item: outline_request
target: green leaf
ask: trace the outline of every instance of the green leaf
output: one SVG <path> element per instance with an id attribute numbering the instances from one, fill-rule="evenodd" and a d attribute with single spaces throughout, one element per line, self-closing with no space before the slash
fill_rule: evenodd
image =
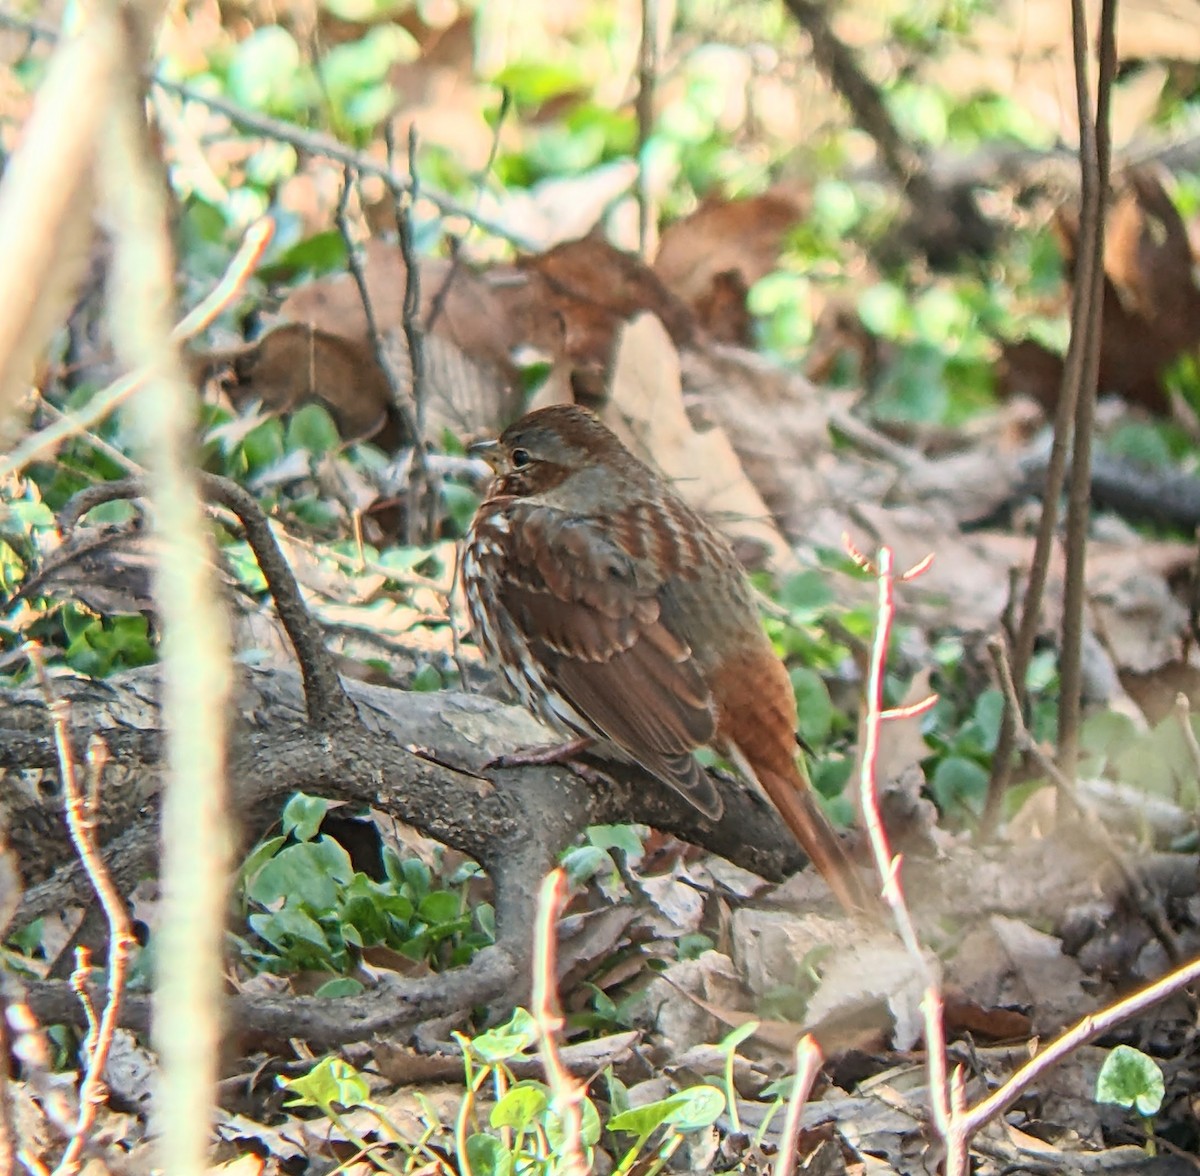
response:
<path id="1" fill-rule="evenodd" d="M 1118 1105 L 1135 1110 L 1142 1116 L 1155 1115 L 1161 1107 L 1165 1094 L 1163 1074 L 1157 1063 L 1144 1053 L 1132 1047 L 1121 1045 L 1112 1050 L 1101 1067 L 1096 1084 L 1096 1102 Z"/>
<path id="2" fill-rule="evenodd" d="M 726 1108 L 726 1097 L 724 1091 L 712 1086 L 700 1085 L 681 1092 L 673 1097 L 676 1102 L 668 1117 L 668 1121 L 683 1132 L 693 1131 L 709 1126 L 717 1120 Z"/>
<path id="3" fill-rule="evenodd" d="M 834 717 L 834 707 L 824 680 L 817 672 L 807 667 L 801 666 L 793 669 L 789 674 L 797 702 L 799 733 L 810 746 L 825 743 L 831 733 Z"/>
<path id="4" fill-rule="evenodd" d="M 962 807 L 976 814 L 981 813 L 986 796 L 988 780 L 988 774 L 977 762 L 958 756 L 948 756 L 937 764 L 930 785 L 935 801 L 943 812 L 952 812 L 957 808 Z"/>
<path id="5" fill-rule="evenodd" d="M 357 996 L 365 992 L 365 986 L 359 981 L 351 977 L 338 977 L 321 985 L 315 992 L 315 997 L 332 999 Z"/>
<path id="6" fill-rule="evenodd" d="M 468 1137 L 466 1143 L 467 1158 L 472 1172 L 484 1176 L 510 1176 L 513 1171 L 513 1158 L 496 1137 L 476 1132 Z"/>
<path id="7" fill-rule="evenodd" d="M 323 819 L 331 806 L 330 802 L 324 798 L 308 796 L 302 793 L 296 793 L 289 799 L 282 812 L 282 826 L 285 834 L 289 834 L 299 841 L 304 842 L 311 841 L 316 835 Z"/>
<path id="8" fill-rule="evenodd" d="M 859 297 L 857 307 L 859 316 L 865 325 L 873 334 L 894 339 L 901 337 L 908 329 L 910 316 L 905 293 L 896 284 L 884 281 L 867 288 Z"/>
<path id="9" fill-rule="evenodd" d="M 461 901 L 458 895 L 450 891 L 438 890 L 429 893 L 422 898 L 417 906 L 417 915 L 423 921 L 434 926 L 458 920 L 461 916 Z"/>
<path id="10" fill-rule="evenodd" d="M 702 933 L 696 932 L 683 935 L 676 942 L 676 958 L 680 960 L 696 959 L 705 952 L 715 948 L 715 943 L 710 937 Z"/>
<path id="11" fill-rule="evenodd" d="M 998 690 L 987 690 L 978 697 L 974 712 L 974 719 L 978 727 L 983 750 L 989 754 L 995 752 L 1003 719 L 1004 703 L 1003 693 Z"/>
<path id="12" fill-rule="evenodd" d="M 441 690 L 444 685 L 441 673 L 432 664 L 426 663 L 418 668 L 409 681 L 409 688 L 416 692 L 435 692 Z"/>
<path id="13" fill-rule="evenodd" d="M 341 440 L 337 427 L 328 411 L 319 404 L 309 403 L 291 414 L 287 424 L 284 443 L 288 452 L 301 448 L 318 457 L 336 448 Z"/>
<path id="14" fill-rule="evenodd" d="M 586 1097 L 580 1102 L 581 1121 L 581 1140 L 585 1147 L 592 1147 L 598 1142 L 601 1131 L 601 1123 L 599 1115 L 592 1101 Z M 565 1138 L 561 1116 L 552 1112 L 545 1120 L 546 1135 L 552 1150 L 557 1154 L 561 1153 Z"/>
<path id="15" fill-rule="evenodd" d="M 751 1036 L 758 1029 L 760 1022 L 756 1020 L 750 1020 L 730 1031 L 718 1044 L 718 1048 L 723 1051 L 736 1051 L 737 1047 Z"/>
<path id="16" fill-rule="evenodd" d="M 549 1092 L 545 1084 L 530 1080 L 518 1083 L 511 1088 L 492 1109 L 489 1121 L 493 1128 L 507 1127 L 521 1133 L 530 1130 L 549 1104 Z"/>
<path id="17" fill-rule="evenodd" d="M 227 80 L 231 97 L 240 104 L 257 109 L 290 108 L 296 89 L 296 81 L 303 65 L 300 49 L 292 34 L 278 25 L 270 25 L 256 30 L 237 45 L 229 68 Z"/>
<path id="18" fill-rule="evenodd" d="M 602 872 L 611 872 L 614 868 L 614 864 L 608 852 L 594 845 L 585 845 L 571 848 L 562 855 L 561 862 L 567 873 L 570 884 L 576 886 L 584 884 Z"/>
<path id="19" fill-rule="evenodd" d="M 525 1009 L 517 1008 L 508 1022 L 478 1035 L 468 1042 L 471 1052 L 488 1065 L 506 1061 L 522 1053 L 537 1041 L 539 1031 L 532 1017 Z"/>
<path id="20" fill-rule="evenodd" d="M 246 858 L 241 869 L 242 880 L 251 878 L 286 842 L 287 838 L 283 835 L 270 838 L 254 849 Z"/>
<path id="21" fill-rule="evenodd" d="M 370 1092 L 366 1081 L 351 1065 L 339 1058 L 331 1057 L 322 1060 L 306 1075 L 293 1079 L 279 1078 L 279 1084 L 297 1097 L 284 1105 L 291 1107 L 307 1105 L 317 1107 L 327 1112 L 335 1103 L 345 1107 L 361 1106 L 368 1102 Z"/>
<path id="22" fill-rule="evenodd" d="M 638 858 L 645 852 L 641 836 L 637 828 L 632 825 L 597 825 L 587 827 L 587 841 L 597 848 L 605 850 L 619 850 L 632 858 Z"/>
<path id="23" fill-rule="evenodd" d="M 661 1100 L 625 1111 L 610 1119 L 608 1125 L 610 1130 L 642 1136 L 647 1135 L 661 1125 L 668 1122 L 685 1132 L 711 1125 L 722 1113 L 726 1104 L 724 1092 L 712 1086 L 700 1085 L 678 1093 Z"/>
<path id="24" fill-rule="evenodd" d="M 333 908 L 337 899 L 337 882 L 348 882 L 354 873 L 345 850 L 326 836 L 315 841 L 286 846 L 249 881 L 246 895 L 253 901 L 267 907 L 283 900 L 302 903 L 314 911 L 327 911 Z"/>
<path id="25" fill-rule="evenodd" d="M 828 607 L 836 600 L 828 575 L 819 569 L 810 569 L 789 577 L 785 580 L 779 593 L 779 602 L 793 613 L 793 623 L 806 624 L 820 618 Z M 794 614 L 802 614 L 799 618 Z"/>
<path id="26" fill-rule="evenodd" d="M 916 301 L 913 310 L 915 330 L 920 337 L 940 346 L 953 347 L 968 330 L 972 319 L 971 310 L 954 291 L 944 286 L 933 286 L 922 293 Z"/>

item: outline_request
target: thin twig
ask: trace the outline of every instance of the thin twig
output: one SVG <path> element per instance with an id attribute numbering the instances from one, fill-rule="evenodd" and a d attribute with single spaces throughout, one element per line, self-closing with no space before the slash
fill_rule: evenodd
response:
<path id="1" fill-rule="evenodd" d="M 410 386 L 415 424 L 413 436 L 414 454 L 407 491 L 406 531 L 408 544 L 431 540 L 434 534 L 437 509 L 436 485 L 426 461 L 426 417 L 428 397 L 428 384 L 425 357 L 424 331 L 420 319 L 420 262 L 417 255 L 412 217 L 413 208 L 419 196 L 419 176 L 416 168 L 417 132 L 413 123 L 408 136 L 409 200 L 397 212 L 398 240 L 406 272 L 402 317 L 402 325 L 407 345 L 410 370 Z M 423 529 L 418 524 L 423 506 L 425 516 Z"/>
<path id="2" fill-rule="evenodd" d="M 0 479 L 9 476 L 65 440 L 91 429 L 119 405 L 143 388 L 151 373 L 144 368 L 121 378 L 94 395 L 85 406 L 64 415 L 62 419 L 27 438 L 6 456 L 0 457 Z M 236 297 L 264 252 L 274 232 L 274 221 L 264 218 L 248 228 L 242 244 L 217 286 L 175 326 L 170 335 L 171 342 L 177 344 L 192 338 L 210 324 Z"/>
<path id="3" fill-rule="evenodd" d="M 1185 693 L 1181 692 L 1176 695 L 1175 706 L 1175 713 L 1180 725 L 1182 734 L 1198 778 L 1200 780 L 1200 743 L 1191 722 L 1190 711 L 1190 703 L 1188 697 Z"/>
<path id="4" fill-rule="evenodd" d="M 894 571 L 892 549 L 882 546 L 873 564 L 854 548 L 846 534 L 842 541 L 852 559 L 875 574 L 877 585 L 876 627 L 871 649 L 860 761 L 859 797 L 865 830 L 886 903 L 900 938 L 924 981 L 925 993 L 922 1005 L 925 1027 L 928 1082 L 934 1127 L 947 1146 L 947 1173 L 958 1171 L 951 1161 L 959 1160 L 966 1147 L 955 1131 L 947 1090 L 945 1041 L 940 978 L 921 947 L 903 891 L 901 876 L 902 857 L 892 852 L 879 805 L 878 790 L 879 744 L 883 722 L 898 713 L 884 709 L 884 684 L 887 654 L 895 615 L 895 580 L 910 580 L 923 573 L 930 564 L 930 556 L 899 576 Z M 933 697 L 905 710 L 916 714 L 933 703 Z"/>
<path id="5" fill-rule="evenodd" d="M 773 1170 L 776 1176 L 790 1176 L 794 1168 L 801 1115 L 823 1060 L 821 1049 L 810 1034 L 805 1034 L 796 1045 L 794 1052 L 794 1063 L 795 1071 L 783 1126 L 780 1146 Z"/>
<path id="6" fill-rule="evenodd" d="M 1012 1075 L 992 1094 L 967 1111 L 962 1124 L 963 1133 L 969 1138 L 1006 1109 L 1049 1068 L 1089 1041 L 1107 1032 L 1191 984 L 1200 981 L 1200 956 L 1099 1012 L 1085 1017 L 1058 1037 Z"/>
<path id="7" fill-rule="evenodd" d="M 292 645 L 301 669 L 307 714 L 311 725 L 319 729 L 357 721 L 356 713 L 343 688 L 335 662 L 325 647 L 321 629 L 307 608 L 293 572 L 276 539 L 269 522 L 255 497 L 232 481 L 215 475 L 201 474 L 199 484 L 205 499 L 223 506 L 237 516 L 268 587 L 278 615 Z M 76 493 L 61 513 L 60 525 L 68 531 L 89 511 L 106 502 L 141 497 L 147 493 L 147 483 L 141 479 L 124 479 L 100 484 Z"/>
<path id="8" fill-rule="evenodd" d="M 638 209 L 638 250 L 643 262 L 650 259 L 654 216 L 647 157 L 647 145 L 654 129 L 654 102 L 659 58 L 658 37 L 658 0 L 641 0 L 641 36 L 638 61 L 638 91 L 635 105 L 637 124 L 636 157 L 638 162 L 636 193 Z"/>
<path id="9" fill-rule="evenodd" d="M 412 448 L 413 458 L 410 470 L 406 541 L 411 545 L 416 542 L 416 516 L 413 489 L 426 482 L 425 461 L 421 424 L 418 414 L 421 408 L 412 385 L 406 387 L 394 361 L 393 349 L 389 347 L 375 311 L 363 262 L 348 223 L 347 208 L 355 177 L 354 172 L 347 166 L 335 214 L 335 223 L 346 249 L 348 268 L 358 291 L 376 364 L 385 376 L 391 402 L 400 416 Z M 411 340 L 408 336 L 408 286 L 412 281 L 414 259 L 406 252 L 405 261 L 408 268 L 404 313 L 406 338 L 408 342 L 410 370 L 413 376 L 423 359 L 413 357 Z"/>
<path id="10" fill-rule="evenodd" d="M 80 1088 L 78 1114 L 69 1139 L 54 1176 L 69 1176 L 79 1169 L 84 1148 L 103 1097 L 103 1074 L 116 1030 L 131 955 L 136 944 L 125 903 L 113 881 L 96 842 L 94 818 L 89 813 L 87 794 L 81 785 L 70 734 L 70 709 L 65 699 L 55 696 L 40 650 L 33 644 L 29 649 L 29 657 L 39 681 L 49 714 L 57 752 L 66 820 L 73 845 L 98 898 L 108 926 L 107 999 L 98 1021 L 82 983 L 78 987 L 89 1015 L 89 1031 L 82 1050 L 87 1063 Z M 80 949 L 79 967 L 75 970 L 86 978 L 88 960 L 86 950 Z M 104 756 L 99 752 L 93 760 L 93 776 L 100 772 Z M 99 788 L 94 781 L 88 787 L 89 794 Z"/>
<path id="11" fill-rule="evenodd" d="M 1017 746 L 1032 756 L 1054 784 L 1059 793 L 1068 800 L 1082 819 L 1081 826 L 1087 830 L 1121 876 L 1128 892 L 1135 902 L 1142 917 L 1162 946 L 1170 962 L 1177 966 L 1183 958 L 1181 948 L 1160 903 L 1129 865 L 1123 852 L 1090 802 L 1080 794 L 1073 778 L 1069 777 L 1032 736 L 1017 706 L 1015 685 L 1005 646 L 1000 637 L 992 636 L 987 644 L 1006 703 L 1017 717 L 1015 736 Z"/>
<path id="12" fill-rule="evenodd" d="M 1057 761 L 1068 779 L 1074 780 L 1076 774 L 1082 688 L 1082 654 L 1086 589 L 1086 549 L 1091 517 L 1091 477 L 1093 426 L 1099 367 L 1104 286 L 1104 229 L 1110 152 L 1108 126 L 1111 87 L 1116 67 L 1115 40 L 1116 0 L 1102 0 L 1099 36 L 1099 69 L 1096 114 L 1093 122 L 1086 72 L 1080 73 L 1081 60 L 1076 60 L 1078 117 L 1080 122 L 1081 216 L 1076 252 L 1077 261 L 1087 261 L 1076 289 L 1085 306 L 1084 331 L 1079 346 L 1082 367 L 1075 407 L 1075 421 L 1066 524 L 1060 664 Z M 1087 38 L 1085 0 L 1072 0 L 1073 38 Z"/>
<path id="13" fill-rule="evenodd" d="M 198 1176 L 206 1170 L 218 1064 L 224 981 L 222 962 L 231 841 L 226 786 L 227 724 L 233 680 L 229 628 L 216 583 L 209 533 L 193 459 L 195 390 L 182 363 L 170 313 L 175 281 L 166 180 L 147 124 L 139 70 L 153 36 L 152 0 L 121 6 L 127 68 L 116 88 L 99 156 L 99 186 L 114 244 L 109 293 L 111 328 L 116 354 L 133 371 L 146 371 L 145 387 L 129 420 L 147 468 L 156 544 L 155 598 L 161 631 L 162 709 L 166 738 L 162 817 L 161 919 L 158 926 L 152 1038 L 159 1055 L 160 1163 L 177 1176 Z"/>
<path id="14" fill-rule="evenodd" d="M 1025 703 L 1025 681 L 1042 619 L 1042 606 L 1057 529 L 1059 500 L 1064 484 L 1078 401 L 1086 378 L 1087 349 L 1098 258 L 1092 249 L 1084 247 L 1085 240 L 1094 240 L 1099 212 L 1095 202 L 1102 196 L 1096 184 L 1096 162 L 1087 69 L 1087 32 L 1081 0 L 1072 0 L 1072 44 L 1077 106 L 1080 128 L 1080 164 L 1084 188 L 1081 200 L 1080 228 L 1071 300 L 1069 341 L 1055 415 L 1051 450 L 1046 470 L 1041 512 L 1019 625 L 1010 660 L 1020 706 Z M 980 830 L 990 836 L 998 824 L 1012 768 L 1011 760 L 1018 716 L 1006 707 L 994 756 Z"/>
<path id="15" fill-rule="evenodd" d="M 450 265 L 443 280 L 431 300 L 424 328 L 426 334 L 431 334 L 444 309 L 449 292 L 463 265 L 463 238 L 454 238 L 451 250 Z M 476 212 L 481 205 L 487 179 L 492 173 L 499 150 L 502 130 L 511 108 L 511 91 L 504 86 L 501 90 L 501 102 L 498 110 L 488 155 L 483 169 L 479 175 L 475 190 L 474 207 Z M 390 122 L 384 131 L 389 154 L 389 165 L 395 170 L 392 160 L 393 146 Z M 398 205 L 396 217 L 398 226 L 402 215 Z"/>
<path id="16" fill-rule="evenodd" d="M 543 1063 L 552 1098 L 551 1106 L 562 1124 L 563 1134 L 559 1169 L 567 1176 L 585 1176 L 591 1170 L 584 1157 L 583 1130 L 581 1105 L 586 1093 L 585 1085 L 573 1077 L 563 1064 L 558 1050 L 557 1037 L 565 1023 L 557 1007 L 556 933 L 558 921 L 566 901 L 567 887 L 565 871 L 559 868 L 550 872 L 543 881 L 539 894 L 535 938 L 532 983 L 531 1014 L 538 1026 L 538 1051 Z"/>
<path id="17" fill-rule="evenodd" d="M 92 431 L 80 428 L 78 418 L 63 412 L 47 399 L 42 389 L 36 389 L 39 406 L 57 423 L 69 422 L 74 434 L 79 437 L 97 453 L 107 458 L 131 476 L 144 476 L 145 471 L 144 467 Z"/>

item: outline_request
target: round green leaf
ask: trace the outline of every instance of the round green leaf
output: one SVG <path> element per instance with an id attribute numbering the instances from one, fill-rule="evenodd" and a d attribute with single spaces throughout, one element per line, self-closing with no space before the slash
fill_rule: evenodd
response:
<path id="1" fill-rule="evenodd" d="M 981 812 L 986 796 L 988 780 L 988 773 L 975 761 L 956 756 L 950 756 L 938 762 L 930 786 L 935 800 L 942 812 L 952 812 L 960 806 L 975 814 Z"/>
<path id="2" fill-rule="evenodd" d="M 833 724 L 834 712 L 832 701 L 824 681 L 818 673 L 810 668 L 801 666 L 789 672 L 797 703 L 799 732 L 808 744 L 819 745 L 828 739 Z"/>
<path id="3" fill-rule="evenodd" d="M 330 802 L 324 798 L 308 796 L 302 793 L 296 793 L 289 799 L 282 812 L 281 822 L 285 834 L 291 834 L 298 841 L 311 841 L 316 835 L 323 818 L 330 808 Z"/>
<path id="4" fill-rule="evenodd" d="M 504 1148 L 500 1140 L 495 1137 L 480 1133 L 476 1133 L 468 1137 L 466 1145 L 467 1156 L 471 1171 L 479 1176 L 510 1176 L 513 1170 L 513 1162 L 511 1154 Z"/>
<path id="5" fill-rule="evenodd" d="M 522 1133 L 530 1129 L 545 1110 L 549 1102 L 548 1088 L 542 1083 L 530 1080 L 518 1083 L 509 1089 L 492 1110 L 489 1121 L 493 1128 L 506 1127 Z"/>
<path id="6" fill-rule="evenodd" d="M 276 24 L 255 31 L 237 46 L 228 71 L 228 84 L 231 97 L 238 103 L 258 109 L 275 106 L 292 93 L 295 81 L 302 67 L 302 57 L 298 44 L 290 32 Z"/>
<path id="7" fill-rule="evenodd" d="M 1111 1051 L 1101 1068 L 1096 1085 L 1096 1102 L 1125 1106 L 1144 1116 L 1156 1114 L 1161 1107 L 1165 1093 L 1164 1079 L 1158 1064 L 1146 1054 L 1130 1046 L 1120 1045 Z"/>

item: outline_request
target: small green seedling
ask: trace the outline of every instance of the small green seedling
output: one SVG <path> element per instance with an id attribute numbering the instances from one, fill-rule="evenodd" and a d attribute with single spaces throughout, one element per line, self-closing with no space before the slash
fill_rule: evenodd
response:
<path id="1" fill-rule="evenodd" d="M 1120 1045 L 1113 1049 L 1104 1062 L 1097 1078 L 1095 1098 L 1097 1102 L 1114 1104 L 1134 1110 L 1141 1118 L 1147 1134 L 1147 1153 L 1153 1157 L 1157 1152 L 1154 1130 L 1154 1117 L 1161 1107 L 1165 1093 L 1164 1081 L 1161 1069 L 1155 1061 L 1144 1053 L 1130 1046 Z"/>

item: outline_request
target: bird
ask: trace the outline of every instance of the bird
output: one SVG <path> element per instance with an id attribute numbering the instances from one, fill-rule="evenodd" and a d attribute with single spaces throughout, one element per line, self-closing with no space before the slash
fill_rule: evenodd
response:
<path id="1" fill-rule="evenodd" d="M 875 905 L 841 840 L 829 824 L 796 757 L 797 706 L 789 675 L 762 628 L 752 587 L 730 544 L 714 525 L 681 499 L 664 477 L 637 458 L 595 414 L 576 405 L 558 405 L 531 411 L 494 438 L 468 448 L 491 466 L 494 475 L 464 539 L 460 573 L 474 640 L 528 710 L 563 737 L 572 753 L 589 746 L 635 762 L 715 822 L 723 813 L 722 797 L 694 753 L 707 746 L 730 761 L 764 792 L 845 909 L 859 912 Z"/>

